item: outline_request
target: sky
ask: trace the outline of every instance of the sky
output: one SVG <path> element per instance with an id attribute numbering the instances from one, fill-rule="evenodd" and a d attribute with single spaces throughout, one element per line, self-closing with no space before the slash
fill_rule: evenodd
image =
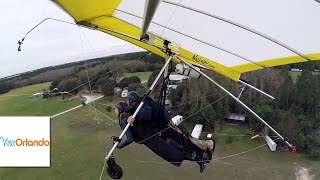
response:
<path id="1" fill-rule="evenodd" d="M 142 51 L 142 49 L 116 38 L 101 32 L 87 29 L 82 27 L 81 30 L 76 26 L 49 20 L 42 24 L 28 35 L 25 40 L 20 52 L 17 51 L 18 46 L 17 42 L 32 28 L 44 19 L 50 17 L 70 22 L 74 22 L 72 18 L 53 3 L 48 0 L 31 0 L 25 1 L 19 0 L 1 1 L 0 14 L 2 20 L 0 24 L 0 64 L 0 78 L 15 74 L 24 72 L 48 66 L 62 64 L 74 61 L 84 60 L 86 58 L 91 58 L 105 56 L 113 54 L 120 54 L 129 52 Z"/>

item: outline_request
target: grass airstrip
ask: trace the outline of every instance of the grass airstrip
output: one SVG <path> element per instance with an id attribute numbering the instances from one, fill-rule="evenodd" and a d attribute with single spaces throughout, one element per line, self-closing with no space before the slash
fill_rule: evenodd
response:
<path id="1" fill-rule="evenodd" d="M 264 144 L 259 138 L 252 140 L 247 136 L 235 136 L 233 143 L 226 144 L 226 138 L 223 134 L 243 135 L 247 131 L 245 127 L 241 126 L 233 126 L 227 125 L 215 136 L 217 145 L 212 162 L 208 164 L 203 174 L 199 174 L 199 166 L 193 162 L 186 161 L 178 168 L 166 162 L 155 155 L 143 145 L 139 145 L 134 143 L 121 150 L 116 150 L 115 155 L 117 163 L 121 166 L 124 172 L 123 179 L 134 180 L 174 180 L 181 179 L 192 180 L 199 179 L 203 180 L 216 179 L 222 180 L 237 179 L 250 179 L 254 180 L 265 179 L 276 179 L 280 180 L 287 179 L 296 179 L 304 168 L 308 170 L 309 176 L 314 179 L 320 179 L 320 162 L 307 160 L 304 156 L 298 153 L 294 154 L 287 152 L 270 152 L 266 146 L 257 149 L 240 155 L 230 156 L 239 153 L 255 148 Z M 106 112 L 104 104 L 108 104 L 111 100 L 115 101 L 117 98 L 111 99 L 101 99 L 98 103 L 90 104 L 52 119 L 51 124 L 51 168 L 0 168 L 0 180 L 71 180 L 75 179 L 80 180 L 99 180 L 101 169 L 103 165 L 106 152 L 111 148 L 111 136 L 120 134 L 120 130 L 113 112 Z M 0 96 L 0 115 L 52 115 L 65 110 L 69 108 L 81 104 L 78 100 L 59 99 L 58 97 L 51 99 L 42 99 L 38 97 L 24 96 L 22 94 L 32 94 L 37 92 L 43 88 L 47 88 L 50 84 L 46 83 L 16 89 L 6 94 Z M 111 179 L 108 175 L 104 174 L 102 179 Z M 100 111 L 96 111 L 93 106 Z M 18 94 L 22 96 L 13 96 Z"/>

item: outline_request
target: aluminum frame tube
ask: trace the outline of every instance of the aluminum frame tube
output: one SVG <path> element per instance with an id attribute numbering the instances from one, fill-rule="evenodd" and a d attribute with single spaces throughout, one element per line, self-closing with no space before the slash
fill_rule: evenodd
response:
<path id="1" fill-rule="evenodd" d="M 276 99 L 274 97 L 259 89 L 241 80 L 239 80 L 239 82 L 257 91 L 268 97 L 272 99 Z"/>
<path id="2" fill-rule="evenodd" d="M 161 1 L 162 0 L 146 0 L 145 3 L 144 13 L 143 17 L 142 28 L 141 37 L 145 36 L 149 27 L 151 23 L 155 13 Z"/>

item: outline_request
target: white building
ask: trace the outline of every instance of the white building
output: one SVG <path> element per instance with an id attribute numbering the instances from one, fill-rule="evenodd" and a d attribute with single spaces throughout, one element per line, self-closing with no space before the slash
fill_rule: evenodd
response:
<path id="1" fill-rule="evenodd" d="M 181 75 L 169 75 L 170 84 L 167 86 L 168 90 L 175 89 L 177 88 L 178 83 L 180 83 L 184 80 L 183 79 L 189 78 L 188 77 Z"/>
<path id="2" fill-rule="evenodd" d="M 294 72 L 301 72 L 303 70 L 296 68 L 291 68 L 291 71 Z"/>

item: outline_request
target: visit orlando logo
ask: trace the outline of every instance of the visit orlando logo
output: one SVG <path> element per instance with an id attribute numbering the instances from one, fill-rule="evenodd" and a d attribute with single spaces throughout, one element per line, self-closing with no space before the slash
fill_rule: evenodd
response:
<path id="1" fill-rule="evenodd" d="M 44 138 L 39 139 L 35 140 L 37 139 L 20 138 L 13 139 L 11 138 L 0 136 L 0 148 L 1 146 L 5 147 L 22 146 L 26 147 L 27 146 L 48 146 L 50 145 L 50 141 Z"/>

